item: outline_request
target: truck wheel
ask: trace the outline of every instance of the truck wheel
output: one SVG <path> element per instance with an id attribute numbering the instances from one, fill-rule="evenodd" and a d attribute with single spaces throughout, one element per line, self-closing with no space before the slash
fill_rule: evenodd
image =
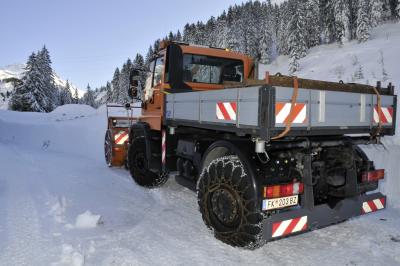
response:
<path id="1" fill-rule="evenodd" d="M 204 168 L 202 173 L 199 178 L 197 185 L 198 202 L 200 211 L 204 222 L 213 231 L 216 238 L 230 245 L 253 249 L 262 245 L 262 215 L 261 211 L 258 207 L 256 192 L 240 160 L 237 156 L 232 155 L 213 160 L 209 165 Z"/>
<path id="2" fill-rule="evenodd" d="M 128 153 L 128 167 L 131 175 L 135 182 L 141 186 L 147 187 L 151 188 L 160 186 L 166 182 L 169 176 L 165 174 L 157 174 L 153 172 L 148 169 L 148 162 L 146 154 L 146 144 L 144 139 L 136 139 L 130 146 Z"/>
<path id="3" fill-rule="evenodd" d="M 104 148 L 105 159 L 108 166 L 111 167 L 112 165 L 112 140 L 111 131 L 109 130 L 107 130 L 105 135 Z"/>

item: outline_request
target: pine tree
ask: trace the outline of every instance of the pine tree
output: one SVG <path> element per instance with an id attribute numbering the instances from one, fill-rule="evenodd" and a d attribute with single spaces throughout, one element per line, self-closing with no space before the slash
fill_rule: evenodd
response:
<path id="1" fill-rule="evenodd" d="M 83 97 L 83 103 L 87 105 L 91 106 L 95 108 L 96 107 L 96 103 L 94 93 L 89 84 L 87 86 L 87 90 Z"/>
<path id="2" fill-rule="evenodd" d="M 357 23 L 357 32 L 356 30 L 357 39 L 359 42 L 363 42 L 367 41 L 370 37 L 370 32 L 369 32 L 371 27 L 370 20 L 368 14 L 368 8 L 369 8 L 368 4 L 368 0 L 359 0 L 358 10 Z"/>
<path id="3" fill-rule="evenodd" d="M 171 32 L 173 31 L 170 31 L 168 37 L 166 39 L 170 41 L 175 41 L 175 37 L 173 33 Z"/>
<path id="4" fill-rule="evenodd" d="M 153 47 L 154 54 L 155 52 L 156 54 L 159 50 L 159 48 L 161 40 L 159 39 L 158 39 L 154 42 Z"/>
<path id="5" fill-rule="evenodd" d="M 334 4 L 335 25 L 336 29 L 336 37 L 339 44 L 342 44 L 347 41 L 350 40 L 351 36 L 350 29 L 350 11 L 349 7 L 348 2 L 347 0 L 336 0 Z"/>
<path id="6" fill-rule="evenodd" d="M 291 62 L 290 60 L 289 70 L 291 74 L 292 74 L 299 70 L 299 64 L 298 60 L 306 55 L 306 48 L 307 50 L 305 39 L 304 28 L 305 30 L 304 23 L 304 8 L 303 4 L 298 4 L 297 2 L 293 2 L 292 9 L 294 12 L 291 20 L 289 23 L 289 47 Z"/>
<path id="7" fill-rule="evenodd" d="M 218 17 L 217 20 L 215 31 L 216 31 L 216 47 L 225 48 L 229 47 L 228 46 L 228 29 L 226 12 L 224 11 L 221 16 Z"/>
<path id="8" fill-rule="evenodd" d="M 145 64 L 143 57 L 140 53 L 137 53 L 133 62 L 133 64 L 132 68 L 137 70 L 139 71 L 140 79 L 140 84 L 139 88 L 138 95 L 141 95 L 142 91 L 144 87 L 147 76 L 147 72 Z"/>
<path id="9" fill-rule="evenodd" d="M 266 24 L 264 27 L 264 28 L 260 45 L 261 47 L 261 55 L 260 62 L 264 64 L 267 64 L 271 62 L 272 60 L 272 52 L 273 42 L 271 28 Z"/>
<path id="10" fill-rule="evenodd" d="M 111 83 L 107 81 L 106 86 L 106 95 L 105 102 L 107 103 L 111 103 L 113 100 L 113 96 Z"/>
<path id="11" fill-rule="evenodd" d="M 176 41 L 178 42 L 182 42 L 182 40 L 183 42 L 181 33 L 178 29 L 176 36 Z"/>
<path id="12" fill-rule="evenodd" d="M 370 0 L 371 10 L 371 25 L 372 27 L 376 27 L 382 21 L 383 11 L 383 4 L 382 0 Z"/>
<path id="13" fill-rule="evenodd" d="M 119 84 L 119 80 L 120 72 L 118 67 L 117 67 L 114 73 L 113 78 L 111 82 L 112 86 L 112 93 L 113 93 L 112 97 L 112 101 L 114 102 L 118 102 L 119 98 L 119 93 L 120 89 Z"/>
<path id="14" fill-rule="evenodd" d="M 321 15 L 323 22 L 323 29 L 322 29 L 324 37 L 324 42 L 327 43 L 331 43 L 337 41 L 336 33 L 337 34 L 335 19 L 335 7 L 334 9 L 335 0 L 323 0 L 321 1 L 322 5 Z"/>
<path id="15" fill-rule="evenodd" d="M 37 59 L 38 69 L 41 75 L 42 81 L 42 89 L 45 93 L 46 97 L 45 98 L 45 111 L 48 112 L 52 111 L 56 107 L 57 99 L 57 89 L 54 83 L 53 71 L 51 65 L 51 61 L 50 57 L 49 52 L 45 46 L 43 46 L 42 50 L 37 53 Z"/>
<path id="16" fill-rule="evenodd" d="M 154 55 L 154 51 L 152 46 L 149 46 L 148 52 L 146 53 L 145 60 L 145 66 L 148 71 L 150 63 L 152 60 Z"/>
<path id="17" fill-rule="evenodd" d="M 281 14 L 279 18 L 279 21 L 277 33 L 277 38 L 278 52 L 283 55 L 288 55 L 289 53 L 288 41 L 289 35 L 288 37 L 289 31 L 289 26 L 287 22 L 287 17 L 292 15 L 289 12 L 288 6 L 287 2 L 284 2 L 281 6 Z"/>
<path id="18" fill-rule="evenodd" d="M 32 53 L 27 62 L 26 71 L 22 79 L 22 84 L 17 87 L 14 92 L 10 101 L 9 108 L 12 110 L 20 111 L 43 112 L 48 112 L 50 104 L 46 89 L 45 77 L 43 77 L 42 69 L 40 66 L 38 55 Z"/>
<path id="19" fill-rule="evenodd" d="M 79 96 L 77 88 L 75 88 L 74 93 L 73 99 L 72 103 L 78 104 L 79 102 Z"/>
<path id="20" fill-rule="evenodd" d="M 313 47 L 320 44 L 320 19 L 319 12 L 320 14 L 319 0 L 308 0 L 305 5 L 306 19 L 305 23 L 306 31 L 306 40 L 307 46 L 308 48 Z"/>
<path id="21" fill-rule="evenodd" d="M 59 93 L 59 105 L 71 104 L 73 101 L 72 97 L 71 88 L 68 80 L 67 79 L 65 87 L 61 87 Z"/>
<path id="22" fill-rule="evenodd" d="M 399 18 L 400 16 L 400 2 L 398 1 L 396 9 L 396 13 L 398 14 L 396 14 Z"/>
<path id="23" fill-rule="evenodd" d="M 119 93 L 118 97 L 117 102 L 123 104 L 129 102 L 131 102 L 131 98 L 129 95 L 129 91 L 130 87 L 129 82 L 130 73 L 133 67 L 132 63 L 130 59 L 128 59 L 126 63 L 124 63 L 122 67 L 120 72 L 118 84 L 119 84 Z"/>

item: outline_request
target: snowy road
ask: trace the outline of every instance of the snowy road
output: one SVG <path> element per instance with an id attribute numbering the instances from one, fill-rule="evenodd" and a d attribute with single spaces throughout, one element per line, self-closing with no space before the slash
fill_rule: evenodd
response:
<path id="1" fill-rule="evenodd" d="M 400 265 L 400 210 L 395 208 L 353 219 L 347 222 L 309 233 L 270 243 L 255 251 L 248 251 L 230 247 L 216 240 L 205 227 L 197 210 L 196 198 L 194 193 L 177 185 L 173 179 L 160 189 L 147 190 L 135 185 L 124 169 L 110 169 L 104 165 L 101 149 L 104 121 L 104 114 L 93 114 L 68 120 L 69 115 L 60 115 L 64 120 L 44 114 L 34 119 L 43 123 L 41 129 L 32 123 L 32 118 L 22 114 L 7 113 L 6 121 L 0 121 L 0 265 L 193 265 L 237 265 L 241 264 L 274 265 Z M 88 210 L 101 216 L 100 224 L 92 228 L 78 228 L 75 218 Z M 79 144 L 75 130 L 84 130 L 94 138 Z M 18 135 L 22 128 L 34 135 L 26 142 Z M 11 123 L 16 115 L 20 117 L 18 125 Z M 54 139 L 53 136 L 63 136 L 63 139 Z"/>

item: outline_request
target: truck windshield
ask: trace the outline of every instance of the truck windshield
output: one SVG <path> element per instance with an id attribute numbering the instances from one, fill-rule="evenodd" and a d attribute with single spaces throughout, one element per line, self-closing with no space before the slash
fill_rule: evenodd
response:
<path id="1" fill-rule="evenodd" d="M 243 82 L 243 62 L 239 60 L 221 58 L 201 55 L 188 54 L 184 54 L 183 59 L 183 81 L 187 82 L 202 83 L 217 84 L 221 84 L 225 81 Z"/>

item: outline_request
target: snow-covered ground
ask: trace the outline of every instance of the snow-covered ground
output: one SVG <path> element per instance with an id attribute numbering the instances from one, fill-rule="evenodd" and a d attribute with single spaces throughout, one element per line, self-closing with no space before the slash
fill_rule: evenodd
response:
<path id="1" fill-rule="evenodd" d="M 105 110 L 101 108 L 97 110 L 81 105 L 66 105 L 49 114 L 33 113 L 22 113 L 0 110 L 0 265 L 196 265 L 237 265 L 241 264 L 268 265 L 321 265 L 395 265 L 400 263 L 400 210 L 392 207 L 381 212 L 353 219 L 347 222 L 298 236 L 270 243 L 254 252 L 230 247 L 215 239 L 205 226 L 197 209 L 196 194 L 180 186 L 172 178 L 161 188 L 150 190 L 137 186 L 132 180 L 126 170 L 107 168 L 103 156 L 103 135 L 106 127 Z M 391 160 L 394 166 L 397 160 Z"/>
<path id="2" fill-rule="evenodd" d="M 197 209 L 196 194 L 178 185 L 172 178 L 161 188 L 150 190 L 137 186 L 125 169 L 107 168 L 103 156 L 103 139 L 106 126 L 105 108 L 96 109 L 80 105 L 66 105 L 58 108 L 50 114 L 34 113 L 22 113 L 0 110 L 0 265 L 244 265 L 400 265 L 400 184 L 399 171 L 400 148 L 396 138 L 384 138 L 388 150 L 378 146 L 364 148 L 379 167 L 384 167 L 389 175 L 381 183 L 381 190 L 388 195 L 389 207 L 383 211 L 355 218 L 349 221 L 305 234 L 270 243 L 254 251 L 233 248 L 218 241 L 205 226 Z M 400 29 L 398 24 L 382 26 L 383 32 L 375 31 L 373 35 L 381 37 L 365 44 L 348 43 L 342 48 L 345 53 L 356 53 L 365 73 L 367 77 L 379 56 L 379 48 L 384 49 L 385 65 L 392 81 L 400 85 L 400 71 L 393 62 L 400 57 L 398 45 L 400 38 Z M 308 57 L 301 60 L 302 68 L 299 76 L 337 80 L 330 70 L 340 63 L 347 71 L 354 72 L 350 55 L 344 55 L 334 46 L 329 45 L 313 49 Z M 279 71 L 286 74 L 287 62 L 280 57 L 277 63 L 266 67 L 273 73 Z M 375 47 L 366 48 L 375 41 Z M 384 46 L 387 39 L 392 45 Z M 391 33 L 386 36 L 384 29 Z M 374 74 L 378 75 L 379 66 Z M 342 79 L 347 81 L 344 73 Z"/>

